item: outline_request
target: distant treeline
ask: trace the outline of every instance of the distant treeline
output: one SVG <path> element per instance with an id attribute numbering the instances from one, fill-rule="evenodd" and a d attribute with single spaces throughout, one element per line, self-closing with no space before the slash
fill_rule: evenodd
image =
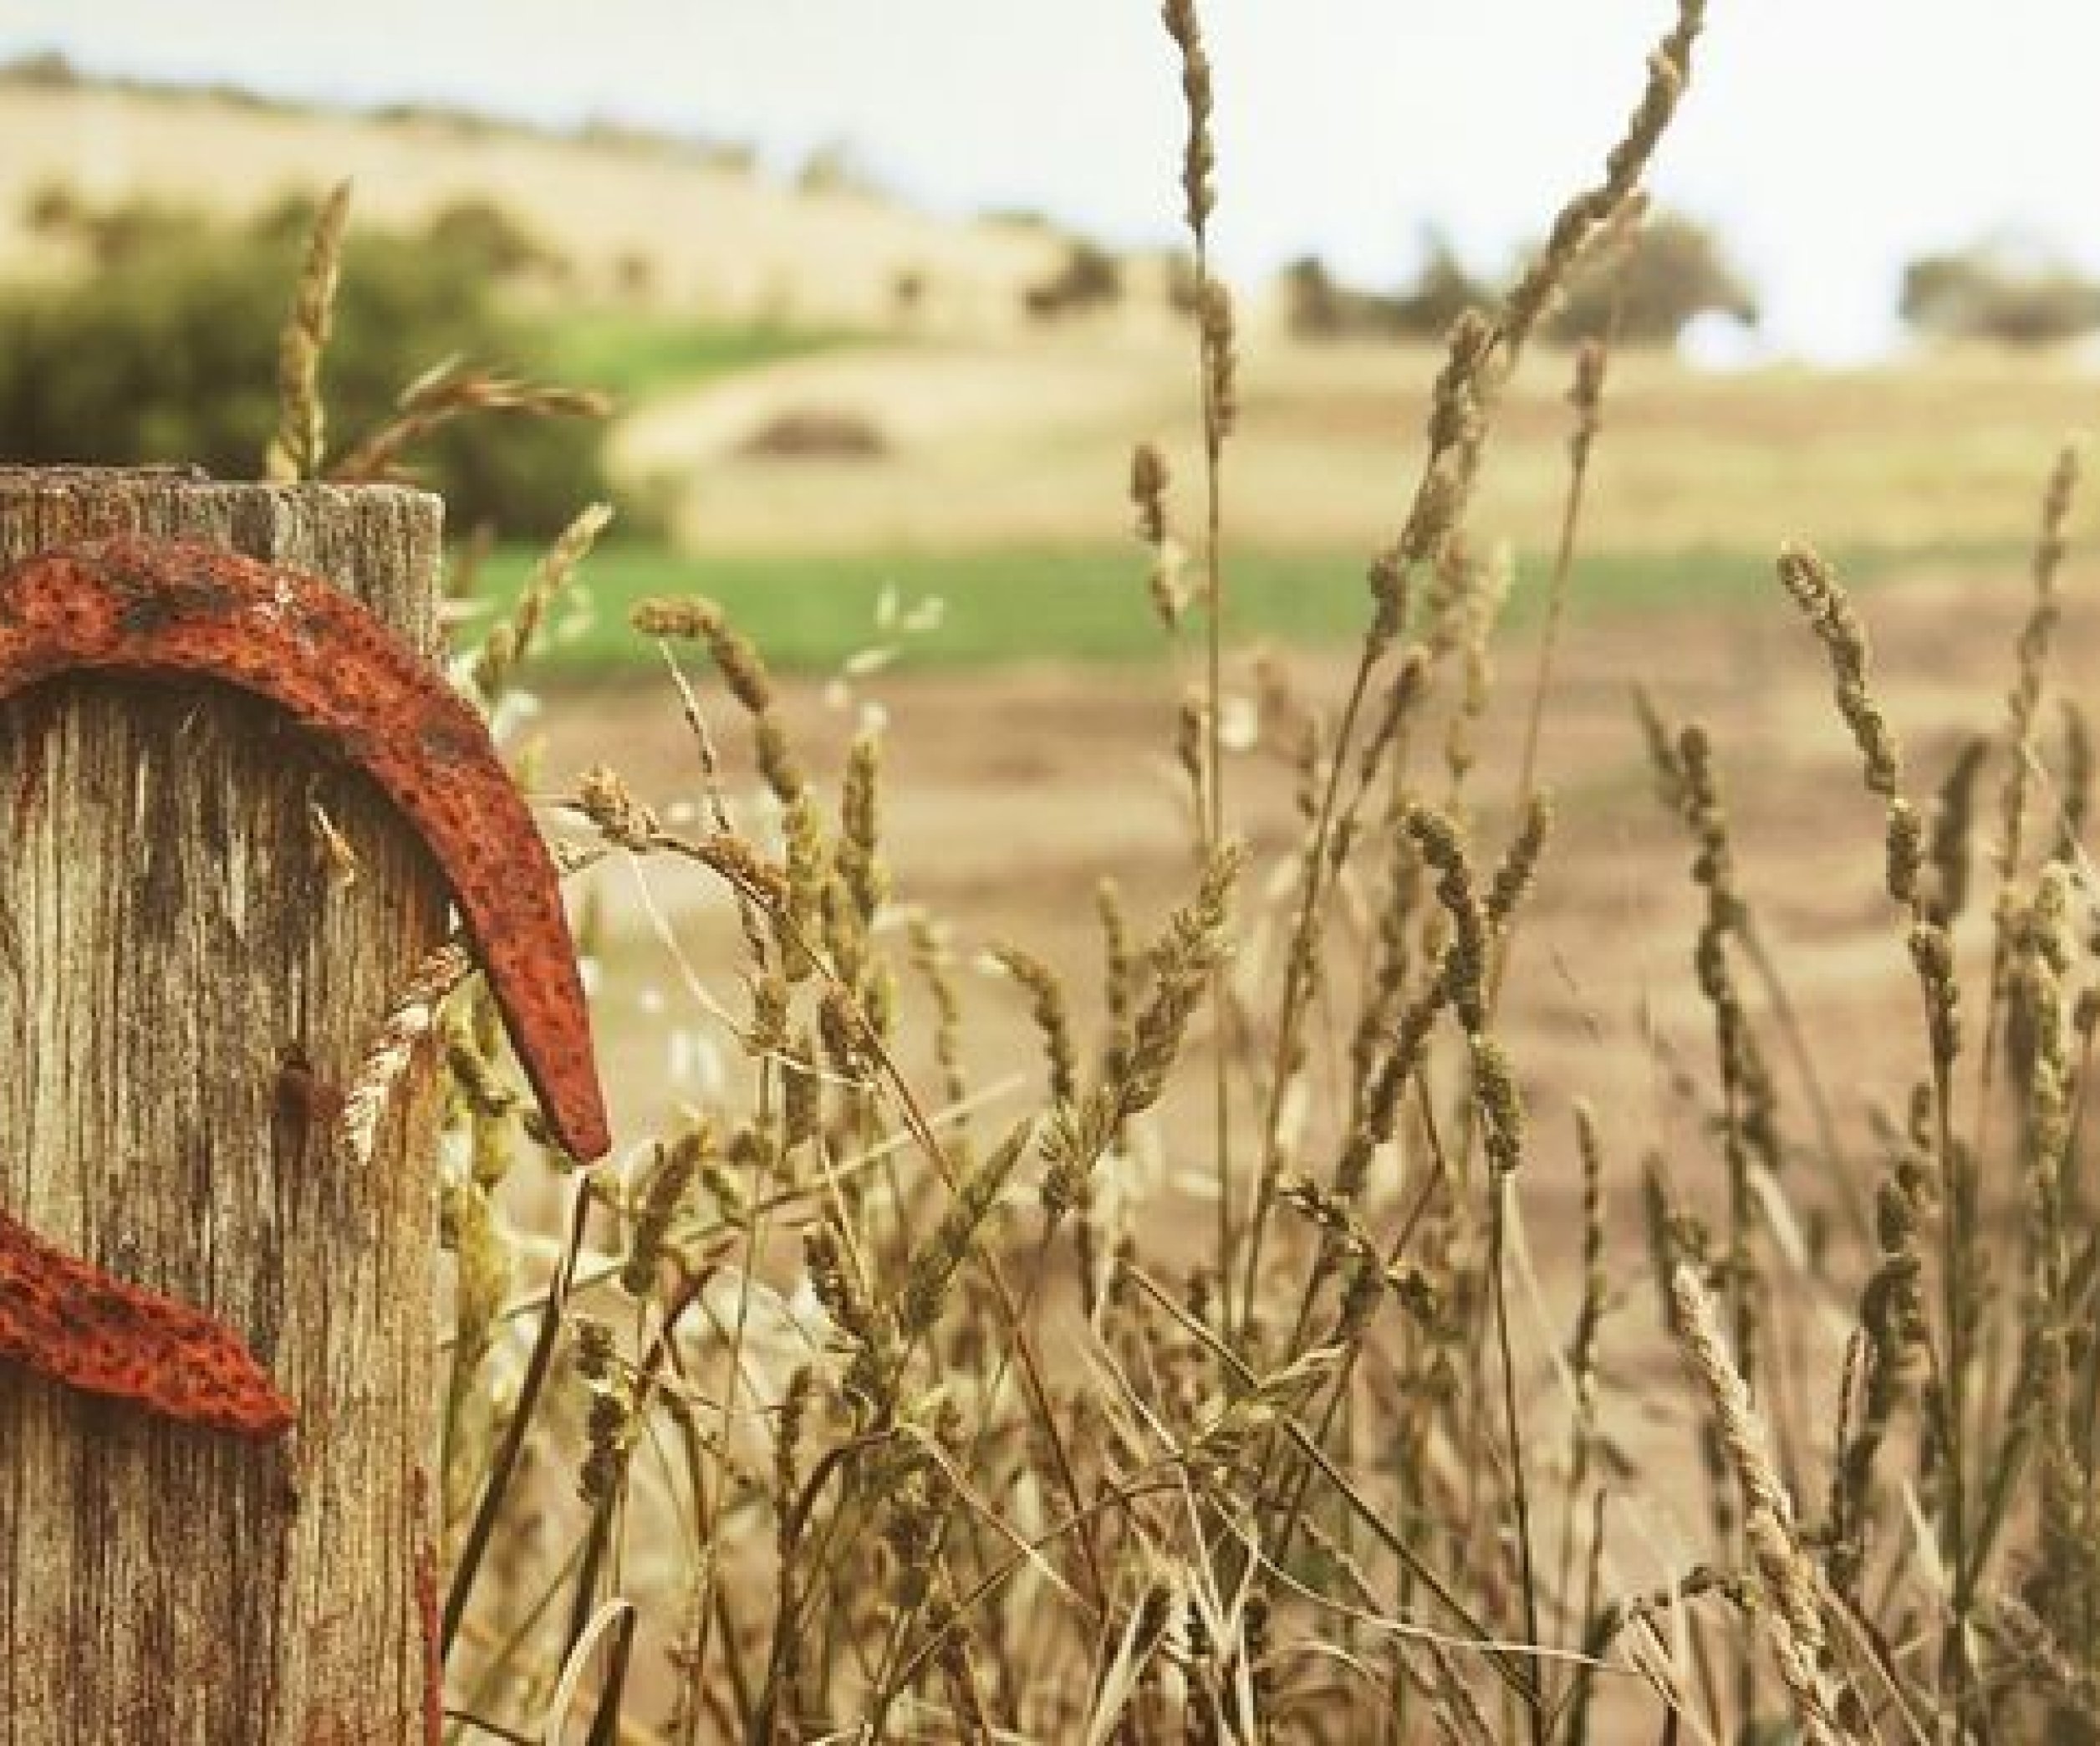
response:
<path id="1" fill-rule="evenodd" d="M 1760 313 L 1756 288 L 1713 227 L 1689 214 L 1662 209 L 1605 244 L 1574 276 L 1544 333 L 1556 341 L 1608 334 L 1623 345 L 1669 347 L 1702 316 L 1754 326 Z M 2031 346 L 2064 342 L 2100 329 L 2100 283 L 2060 253 L 1989 239 L 1919 257 L 1903 271 L 1897 313 L 1919 337 Z M 1291 263 L 1278 282 L 1286 326 L 1302 339 L 1435 341 L 1464 309 L 1490 306 L 1523 264 L 1521 257 L 1499 273 L 1478 270 L 1432 229 L 1411 273 L 1384 288 L 1344 282 L 1316 254 Z M 562 130 L 444 104 L 404 103 L 334 111 L 444 129 L 466 137 L 504 135 L 619 145 L 747 174 L 757 168 L 753 147 L 598 121 Z M 1031 320 L 1047 323 L 1127 308 L 1132 295 L 1129 258 L 1026 209 L 987 212 L 984 222 L 1033 228 L 1063 240 L 1059 263 L 1019 291 L 1022 311 Z M 90 89 L 209 101 L 238 110 L 280 115 L 328 112 L 324 106 L 271 97 L 232 83 L 180 84 L 82 70 L 55 51 L 0 62 L 0 88 Z M 434 227 L 437 267 L 471 263 L 509 278 L 527 272 L 558 282 L 564 263 L 491 202 L 458 202 Z M 48 231 L 71 223 L 90 248 L 106 254 L 132 231 L 169 242 L 184 226 L 158 226 L 150 201 L 89 211 L 65 189 L 48 187 L 33 195 L 32 227 Z M 832 140 L 813 150 L 794 181 L 803 192 L 881 195 L 851 146 Z M 893 314 L 900 325 L 915 325 L 935 289 L 924 273 L 906 265 L 894 277 Z M 1167 260 L 1164 294 L 1170 309 L 1186 314 L 1196 305 L 1193 263 L 1184 257 Z M 639 257 L 614 263 L 617 283 L 636 294 L 648 294 L 651 263 Z"/>
<path id="2" fill-rule="evenodd" d="M 1577 272 L 1546 329 L 1548 337 L 1566 340 L 1610 334 L 1622 345 L 1673 346 L 1694 319 L 1715 315 L 1753 327 L 1759 318 L 1756 292 L 1715 231 L 1686 215 L 1664 211 Z M 2100 329 L 2100 284 L 2060 255 L 1990 239 L 1918 258 L 1902 274 L 1897 313 L 1919 338 L 2026 346 L 2062 343 Z M 1282 284 L 1287 323 L 1294 333 L 1308 339 L 1384 336 L 1419 340 L 1440 334 L 1463 309 L 1492 305 L 1499 282 L 1471 270 L 1445 240 L 1431 233 L 1414 275 L 1391 291 L 1366 289 L 1338 283 L 1318 257 L 1303 257 L 1285 270 Z"/>

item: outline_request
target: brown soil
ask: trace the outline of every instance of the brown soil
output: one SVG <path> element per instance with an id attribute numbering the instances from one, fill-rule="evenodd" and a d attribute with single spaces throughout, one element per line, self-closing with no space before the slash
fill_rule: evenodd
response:
<path id="1" fill-rule="evenodd" d="M 1570 1098 L 1597 1101 L 1616 1159 L 1705 1146 L 1670 1081 L 1672 1060 L 1708 1079 L 1711 1021 L 1690 968 L 1699 907 L 1684 830 L 1656 801 L 1631 697 L 1644 684 L 1668 717 L 1699 718 L 1713 730 L 1732 814 L 1740 880 L 1802 1018 L 1848 1143 L 1860 1144 L 1867 1104 L 1899 1109 L 1921 1065 L 1914 991 L 1900 916 L 1882 892 L 1883 817 L 1832 705 L 1823 652 L 1776 587 L 1771 602 L 1741 617 L 1669 616 L 1575 629 L 1564 642 L 1541 770 L 1557 798 L 1555 835 L 1518 944 L 1503 1028 L 1526 1080 L 1538 1146 L 1565 1186 Z M 886 715 L 884 830 L 898 902 L 923 906 L 946 924 L 965 963 L 996 941 L 1022 943 L 1066 976 L 1082 1027 L 1091 1024 L 1099 950 L 1093 895 L 1103 879 L 1117 881 L 1139 928 L 1149 928 L 1190 888 L 1193 863 L 1185 785 L 1171 756 L 1178 686 L 1154 672 L 1028 669 L 976 676 L 883 676 L 872 691 Z M 1919 574 L 1874 590 L 1863 604 L 1877 639 L 1878 691 L 1907 751 L 1907 791 L 1927 802 L 1964 734 L 1998 729 L 2026 587 L 2020 577 Z M 618 1099 L 639 1115 L 680 1091 L 664 1074 L 665 1024 L 691 1024 L 724 1049 L 734 1038 L 695 1003 L 626 871 L 607 879 L 610 974 L 601 1003 Z M 660 808 L 697 795 L 696 759 L 667 682 L 553 699 L 547 774 L 556 785 L 607 759 Z M 1231 808 L 1256 855 L 1246 891 L 1257 918 L 1240 969 L 1249 978 L 1270 976 L 1297 822 L 1294 773 L 1260 743 L 1231 762 Z M 696 978 L 724 1011 L 742 1011 L 732 916 L 711 881 L 654 863 L 646 879 Z M 1500 852 L 1534 646 L 1502 649 L 1500 712 L 1486 726 L 1471 784 L 1484 860 Z M 981 1070 L 1037 1073 L 1019 996 L 996 974 L 966 973 L 964 995 Z M 855 714 L 813 687 L 788 687 L 785 711 L 820 789 L 833 791 Z M 702 685 L 704 707 L 728 765 L 732 803 L 753 795 L 736 707 Z M 1348 680 L 1342 661 L 1294 656 L 1286 664 L 1301 693 L 1331 711 Z M 2097 650 L 2094 628 L 2074 615 L 2061 630 L 2057 670 L 2073 696 Z M 1416 763 L 1433 794 L 1444 787 L 1433 752 Z M 1796 1121 L 1806 1120 L 1798 1080 L 1781 1069 Z M 1362 922 L 1343 901 L 1333 925 L 1345 935 Z"/>

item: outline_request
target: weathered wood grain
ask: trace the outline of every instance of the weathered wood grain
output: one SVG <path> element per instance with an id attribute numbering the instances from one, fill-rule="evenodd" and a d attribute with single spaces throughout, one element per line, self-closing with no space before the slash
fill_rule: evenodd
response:
<path id="1" fill-rule="evenodd" d="M 257 1446 L 86 1399 L 0 1366 L 0 1746 L 102 1741 L 158 1746 L 402 1746 L 424 1733 L 426 1640 L 419 1603 L 436 1233 L 431 1162 L 435 1088 L 425 1067 L 411 1072 L 370 1168 L 349 1172 L 329 1147 L 329 1110 L 401 980 L 443 927 L 442 889 L 418 843 L 377 790 L 260 701 L 219 687 L 68 677 L 0 707 L 0 1204 L 52 1241 L 125 1278 L 189 1300 L 241 1330 L 300 1412 L 288 1444 Z M 438 551 L 436 499 L 405 489 L 215 484 L 176 474 L 0 470 L 0 564 L 77 539 L 123 531 L 205 540 L 333 578 L 425 649 L 431 646 Z M 316 806 L 355 851 L 355 882 L 334 880 Z"/>

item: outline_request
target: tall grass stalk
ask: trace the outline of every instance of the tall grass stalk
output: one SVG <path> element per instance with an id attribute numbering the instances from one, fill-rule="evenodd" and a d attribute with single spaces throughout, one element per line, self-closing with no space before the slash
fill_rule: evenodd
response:
<path id="1" fill-rule="evenodd" d="M 1426 452 L 1408 514 L 1397 536 L 1373 559 L 1367 574 L 1373 612 L 1328 751 L 1326 778 L 1304 855 L 1298 901 L 1285 955 L 1285 983 L 1278 998 L 1254 1201 L 1243 1243 L 1239 1300 L 1243 1307 L 1254 1302 L 1281 1165 L 1282 1114 L 1318 960 L 1334 842 L 1350 824 L 1341 799 L 1374 679 L 1408 627 L 1413 592 L 1422 575 L 1445 560 L 1468 512 L 1492 422 L 1497 391 L 1516 366 L 1533 329 L 1572 267 L 1620 206 L 1632 197 L 1684 91 L 1705 13 L 1703 0 L 1681 0 L 1674 24 L 1649 57 L 1647 84 L 1623 136 L 1608 156 L 1604 177 L 1567 202 L 1553 222 L 1547 243 L 1511 291 L 1496 319 L 1470 314 L 1454 324 L 1426 422 Z"/>
<path id="2" fill-rule="evenodd" d="M 1205 854 L 1216 855 L 1226 845 L 1227 809 L 1223 719 L 1226 703 L 1224 665 L 1227 619 L 1224 544 L 1224 456 L 1236 410 L 1236 345 L 1231 292 L 1211 274 L 1208 226 L 1216 206 L 1216 150 L 1211 123 L 1215 103 L 1212 74 L 1195 0 L 1162 0 L 1161 19 L 1180 55 L 1187 130 L 1181 169 L 1185 221 L 1192 242 L 1204 466 L 1204 605 L 1205 649 L 1201 760 L 1197 799 Z M 1212 975 L 1211 1007 L 1220 1040 L 1212 1080 L 1217 1272 L 1221 1281 L 1230 1281 L 1236 1235 L 1231 1071 L 1225 1046 L 1231 1017 L 1226 971 L 1221 965 Z"/>

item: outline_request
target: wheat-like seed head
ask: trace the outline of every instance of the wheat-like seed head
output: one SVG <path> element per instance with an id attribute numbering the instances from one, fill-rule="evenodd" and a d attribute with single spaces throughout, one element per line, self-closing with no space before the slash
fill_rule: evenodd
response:
<path id="1" fill-rule="evenodd" d="M 1808 617 L 1812 630 L 1823 644 L 1832 667 L 1838 706 L 1863 756 L 1866 787 L 1885 799 L 1895 798 L 1900 775 L 1900 757 L 1895 737 L 1888 725 L 1870 687 L 1870 654 L 1865 630 L 1828 564 L 1806 546 L 1790 545 L 1781 550 L 1777 573 L 1783 585 Z"/>
<path id="2" fill-rule="evenodd" d="M 264 476 L 275 482 L 315 477 L 320 472 L 325 448 L 325 411 L 319 377 L 329 334 L 351 199 L 352 184 L 346 179 L 330 191 L 317 211 L 292 309 L 280 335 L 278 376 L 279 408 L 278 429 L 265 453 Z"/>
<path id="3" fill-rule="evenodd" d="M 1670 1289 L 1679 1336 L 1705 1391 L 1745 1502 L 1744 1527 L 1761 1580 L 1773 1604 L 1766 1614 L 1777 1662 L 1810 1740 L 1833 1746 L 1843 1738 L 1836 1723 L 1834 1698 L 1822 1667 L 1827 1636 L 1816 1568 L 1800 1539 L 1791 1498 L 1771 1454 L 1769 1435 L 1741 1376 L 1726 1352 L 1715 1308 L 1693 1269 L 1679 1264 L 1672 1274 Z"/>

